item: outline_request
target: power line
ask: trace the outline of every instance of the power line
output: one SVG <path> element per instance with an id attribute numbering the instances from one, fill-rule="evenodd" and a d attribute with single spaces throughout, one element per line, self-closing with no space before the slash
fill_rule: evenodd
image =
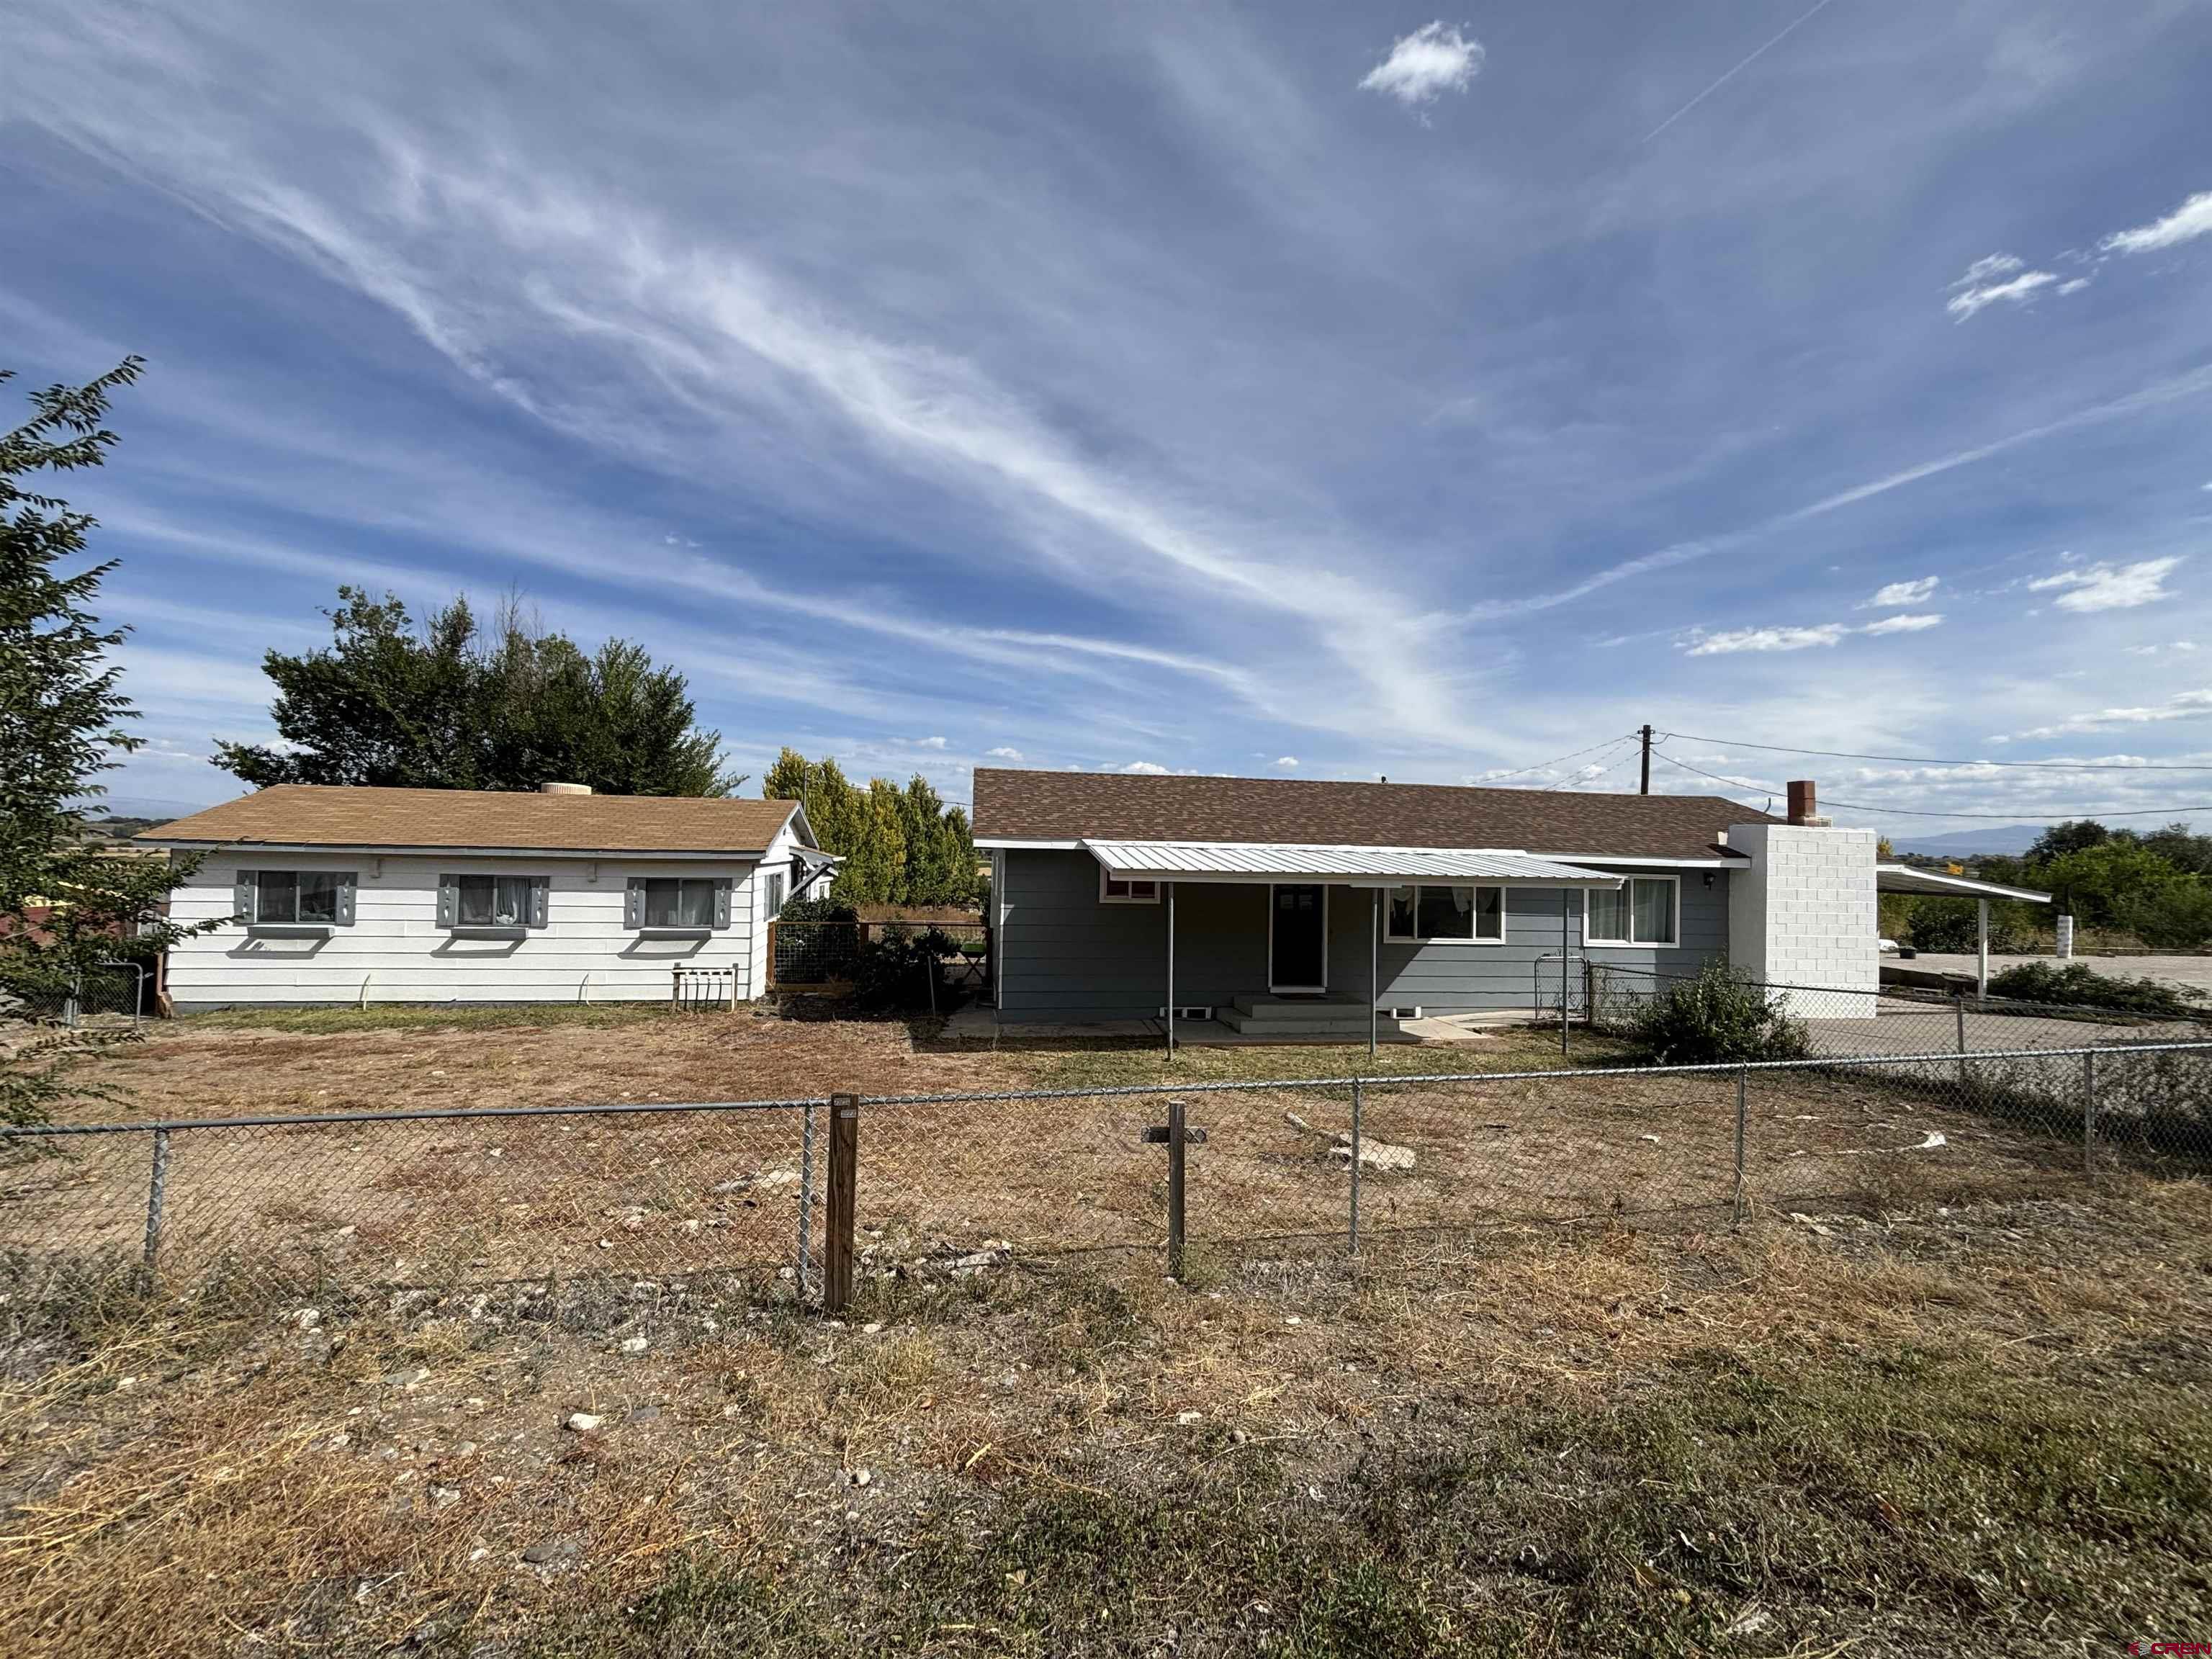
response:
<path id="1" fill-rule="evenodd" d="M 1679 737 L 1687 740 L 1767 752 L 1954 767 L 1984 767 L 2067 771 L 2106 771 L 2130 773 L 2153 771 L 2212 772 L 2212 766 L 2146 763 L 2138 766 L 2106 763 L 2072 763 L 1947 759 L 1788 747 L 1670 732 L 1659 739 L 1662 743 Z"/>
<path id="2" fill-rule="evenodd" d="M 1506 772 L 1490 775 L 1480 781 L 1486 786 L 1510 778 L 1543 769 L 1632 738 L 1633 734 L 1624 737 L 1607 739 L 1546 762 Z"/>
<path id="3" fill-rule="evenodd" d="M 1574 773 L 1557 780 L 1545 787 L 1547 791 L 1559 791 L 1589 781 L 1592 778 L 1604 775 L 1617 768 L 1629 756 L 1625 753 L 1614 757 L 1601 765 L 1595 761 Z M 1614 740 L 1612 747 L 1634 744 L 1637 740 L 1632 734 Z"/>
<path id="4" fill-rule="evenodd" d="M 1820 804 L 1856 811 L 1924 817 L 1981 819 L 2017 823 L 2024 817 L 2059 817 L 2162 816 L 2212 812 L 2212 805 L 2161 806 L 2154 808 L 2075 807 L 2057 811 L 2025 807 L 2002 813 L 1915 809 L 1827 799 Z M 1662 752 L 1658 757 L 1681 769 L 1740 790 L 1771 795 L 1776 793 L 1771 787 L 1712 774 Z"/>

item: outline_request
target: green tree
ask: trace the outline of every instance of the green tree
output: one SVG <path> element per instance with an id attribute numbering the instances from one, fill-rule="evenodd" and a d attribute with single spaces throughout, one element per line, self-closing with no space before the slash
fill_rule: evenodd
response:
<path id="1" fill-rule="evenodd" d="M 588 653 L 565 635 L 544 630 L 510 600 L 485 628 L 461 598 L 415 621 L 399 599 L 342 586 L 331 619 L 332 646 L 295 655 L 269 651 L 263 669 L 278 690 L 271 713 L 284 747 L 218 743 L 217 764 L 258 787 L 284 782 L 529 791 L 549 781 L 575 781 L 612 794 L 726 796 L 745 780 L 723 771 L 720 734 L 698 729 L 685 678 L 676 669 L 656 666 L 643 646 L 613 639 Z"/>
<path id="2" fill-rule="evenodd" d="M 2031 845 L 2025 857 L 2025 862 L 2032 866 L 2049 865 L 2067 855 L 2090 849 L 2112 838 L 2112 832 L 2095 820 L 2069 821 L 2046 827 Z"/>
<path id="3" fill-rule="evenodd" d="M 902 789 L 883 778 L 872 779 L 864 790 L 851 784 L 833 758 L 815 763 L 787 746 L 764 775 L 764 796 L 799 800 L 823 848 L 843 858 L 832 890 L 842 902 L 947 906 L 973 903 L 977 894 L 976 859 L 967 816 L 960 807 L 947 808 L 925 778 L 915 775 Z"/>
<path id="4" fill-rule="evenodd" d="M 169 922 L 163 901 L 190 872 L 190 863 L 121 855 L 88 832 L 87 814 L 105 790 L 97 778 L 143 741 L 126 729 L 136 713 L 110 656 L 125 635 L 102 627 L 91 608 L 114 560 L 67 570 L 87 550 L 94 520 L 28 483 L 39 476 L 100 465 L 118 440 L 103 424 L 111 392 L 136 380 L 142 365 L 135 356 L 87 386 L 51 387 L 33 395 L 33 418 L 0 437 L 0 991 L 47 1000 L 67 994 L 88 972 L 121 959 L 149 957 L 196 930 Z M 60 1100 L 103 1097 L 105 1092 L 76 1080 L 76 1064 L 102 1036 L 58 1032 L 19 1047 L 0 1064 L 0 1121 L 40 1121 Z"/>
<path id="5" fill-rule="evenodd" d="M 2084 925 L 2100 927 L 2125 927 L 2131 911 L 2158 900 L 2166 890 L 2188 878 L 2169 861 L 2130 838 L 2110 837 L 2064 854 L 2042 866 L 2037 873 L 2053 895 L 2058 910 L 2073 914 Z"/>

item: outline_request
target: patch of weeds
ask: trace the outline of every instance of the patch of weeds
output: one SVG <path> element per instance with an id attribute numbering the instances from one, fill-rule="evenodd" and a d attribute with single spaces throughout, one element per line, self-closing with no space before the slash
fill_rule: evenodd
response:
<path id="1" fill-rule="evenodd" d="M 1461 1422 L 1425 1444 L 1374 1449 L 1338 1475 L 1249 1453 L 1176 1460 L 1146 1490 L 1100 1491 L 1014 1470 L 958 1512 L 922 1516 L 892 1553 L 854 1546 L 762 1568 L 693 1557 L 628 1613 L 607 1608 L 561 1628 L 549 1652 L 628 1659 L 718 1648 L 762 1653 L 1248 1652 L 1319 1659 L 1370 1655 L 1780 1652 L 1858 1641 L 1873 1651 L 1917 1650 L 1932 1632 L 2032 1649 L 2055 1629 L 2121 1639 L 2150 1627 L 2201 1628 L 2212 1606 L 2212 1426 L 2182 1394 L 2147 1385 L 2092 1393 L 1903 1349 L 1824 1364 L 1698 1355 L 1655 1389 L 1595 1411 L 1528 1406 Z"/>

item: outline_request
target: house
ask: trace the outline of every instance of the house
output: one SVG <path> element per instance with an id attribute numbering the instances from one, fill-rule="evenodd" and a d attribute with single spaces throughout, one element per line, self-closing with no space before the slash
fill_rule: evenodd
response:
<path id="1" fill-rule="evenodd" d="M 1832 828 L 1817 816 L 1812 785 L 1794 785 L 1786 821 L 1716 798 L 1294 780 L 979 769 L 973 786 L 975 842 L 992 859 L 1000 1020 L 1076 1022 L 1211 1018 L 1250 1035 L 1367 1036 L 1371 1008 L 1385 1018 L 1557 1006 L 1562 958 L 1577 986 L 1586 963 L 1686 977 L 1723 960 L 1767 982 L 1863 991 L 1865 1000 L 1822 998 L 1822 1012 L 1871 1014 L 1878 974 L 1873 832 Z"/>
<path id="2" fill-rule="evenodd" d="M 737 1000 L 751 997 L 766 981 L 766 926 L 789 896 L 818 894 L 835 861 L 819 850 L 801 806 L 793 801 L 596 795 L 581 786 L 549 784 L 539 793 L 279 785 L 141 833 L 138 842 L 204 855 L 199 867 L 172 898 L 172 915 L 185 922 L 227 919 L 227 925 L 177 945 L 168 954 L 167 986 L 174 1006 L 373 1002 L 564 1002 L 667 999 L 676 968 L 723 970 Z"/>

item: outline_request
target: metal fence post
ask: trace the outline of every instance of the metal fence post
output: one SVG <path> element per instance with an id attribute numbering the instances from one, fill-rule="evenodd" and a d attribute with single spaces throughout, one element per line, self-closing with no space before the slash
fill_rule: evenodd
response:
<path id="1" fill-rule="evenodd" d="M 76 1029 L 81 1024 L 82 994 L 82 980 L 81 972 L 72 970 L 70 988 L 64 1004 L 64 1024 L 66 1028 Z"/>
<path id="2" fill-rule="evenodd" d="M 169 1155 L 169 1132 L 167 1127 L 156 1127 L 154 1132 L 153 1152 L 143 1241 L 143 1268 L 149 1283 L 155 1270 L 163 1227 L 165 1191 Z"/>
<path id="3" fill-rule="evenodd" d="M 827 1231 L 824 1242 L 823 1310 L 828 1314 L 842 1314 L 850 1303 L 853 1285 L 859 1097 L 852 1093 L 830 1096 Z"/>
<path id="4" fill-rule="evenodd" d="M 1954 999 L 1956 1026 L 1956 1052 L 1960 1057 L 1958 1065 L 1958 1082 L 1963 1089 L 1968 1082 L 1968 1068 L 1965 1057 L 1968 1048 L 1966 1025 L 1966 1002 L 1964 992 L 1956 993 Z"/>
<path id="5" fill-rule="evenodd" d="M 797 1291 L 801 1304 L 807 1299 L 811 1264 L 811 1210 L 813 1197 L 813 1165 L 816 1107 L 811 1102 L 804 1108 L 802 1134 L 802 1162 L 799 1201 L 798 1229 Z"/>
<path id="6" fill-rule="evenodd" d="M 2095 1053 L 2085 1051 L 2083 1057 L 2084 1171 L 2087 1176 L 2094 1176 L 2095 1170 Z"/>
<path id="7" fill-rule="evenodd" d="M 1349 1222 L 1349 1253 L 1357 1257 L 1359 1249 L 1359 1212 L 1363 1104 L 1363 1085 L 1356 1079 L 1352 1083 L 1351 1144 Z"/>
<path id="8" fill-rule="evenodd" d="M 1186 1132 L 1186 1109 L 1183 1101 L 1173 1098 L 1167 1103 L 1168 1189 L 1168 1253 L 1170 1274 L 1179 1281 L 1183 1279 L 1185 1268 Z"/>
<path id="9" fill-rule="evenodd" d="M 1733 1204 L 1733 1225 L 1741 1226 L 1745 1216 L 1747 1066 L 1739 1068 L 1735 1087 L 1735 1177 Z"/>

